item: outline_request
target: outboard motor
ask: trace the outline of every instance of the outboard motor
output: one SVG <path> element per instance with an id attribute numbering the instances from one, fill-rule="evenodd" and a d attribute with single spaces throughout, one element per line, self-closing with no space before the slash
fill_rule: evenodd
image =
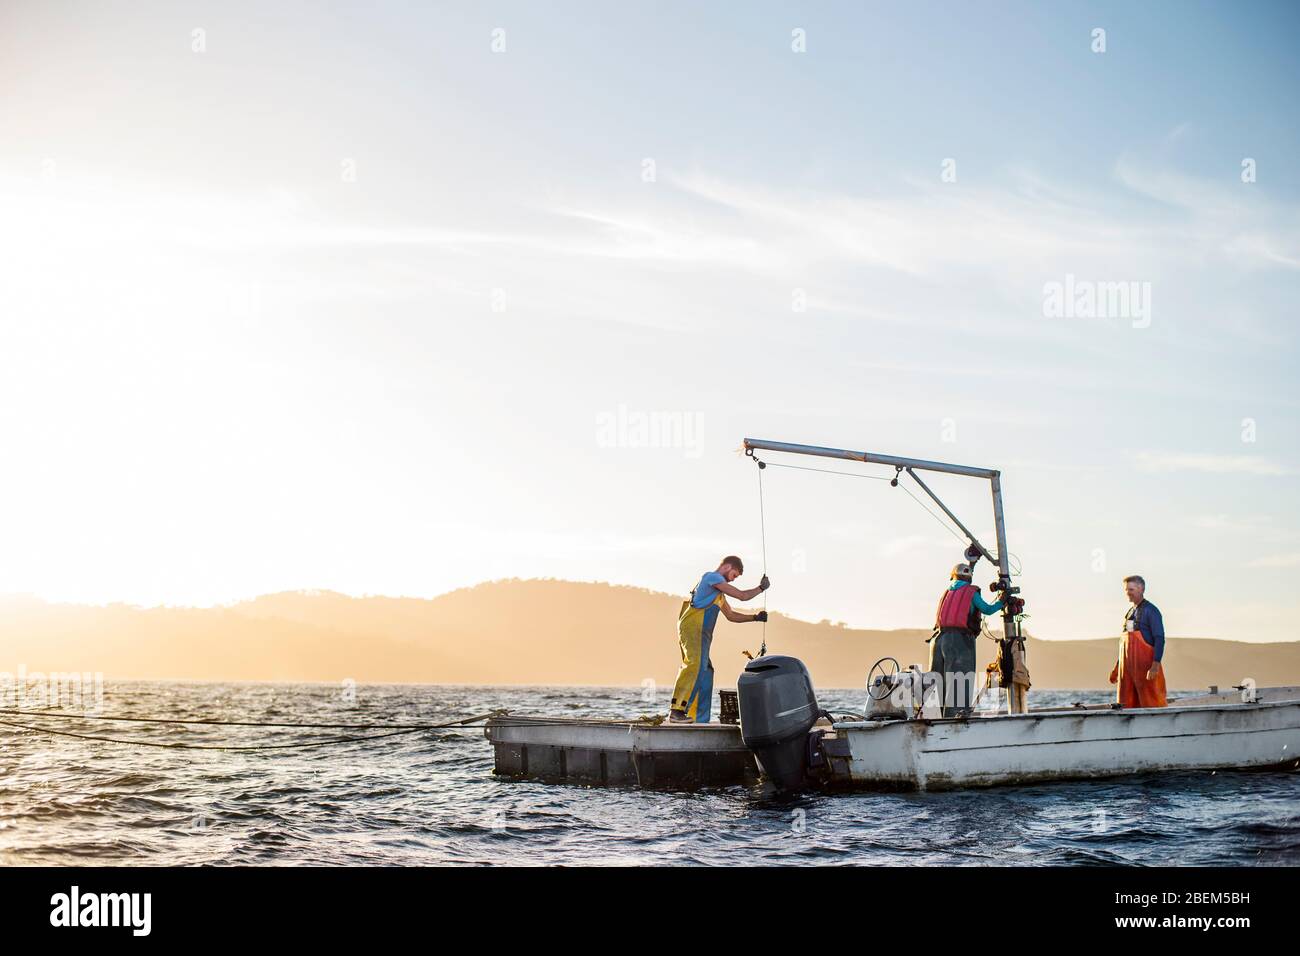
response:
<path id="1" fill-rule="evenodd" d="M 753 753 L 765 777 L 781 790 L 799 790 L 807 782 L 809 733 L 820 715 L 810 675 L 803 663 L 793 657 L 774 655 L 759 657 L 749 662 L 737 682 L 742 740 Z"/>

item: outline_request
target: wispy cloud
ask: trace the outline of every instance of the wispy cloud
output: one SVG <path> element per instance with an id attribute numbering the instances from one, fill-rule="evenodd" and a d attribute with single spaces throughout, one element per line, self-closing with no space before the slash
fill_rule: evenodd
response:
<path id="1" fill-rule="evenodd" d="M 651 255 L 725 261 L 734 266 L 802 271 L 814 263 L 842 262 L 881 267 L 914 276 L 934 275 L 944 268 L 990 268 L 997 274 L 1038 270 L 1058 261 L 1124 260 L 1150 275 L 1153 257 L 1216 256 L 1228 263 L 1294 268 L 1300 258 L 1300 216 L 1294 208 L 1270 206 L 1222 186 L 1126 158 L 1116 164 L 1116 179 L 1129 190 L 1129 197 L 1087 195 L 1069 191 L 1021 170 L 1007 186 L 977 187 L 911 182 L 883 196 L 779 188 L 727 180 L 701 172 L 666 179 L 663 184 L 696 201 L 687 205 L 663 203 L 634 214 L 569 207 L 558 211 L 599 224 L 619 245 Z M 1184 215 L 1176 220 L 1128 200 L 1149 197 L 1178 207 Z"/>
<path id="2" fill-rule="evenodd" d="M 1242 267 L 1300 269 L 1300 218 L 1296 209 L 1261 193 L 1261 187 L 1235 181 L 1209 181 L 1186 175 L 1167 165 L 1144 164 L 1129 155 L 1116 162 L 1115 177 L 1131 191 L 1171 207 L 1184 217 L 1176 226 L 1200 254 Z"/>
<path id="3" fill-rule="evenodd" d="M 1225 514 L 1198 515 L 1192 519 L 1192 525 L 1202 530 L 1257 534 L 1269 528 L 1274 519 L 1268 516 L 1257 515 L 1249 516 L 1232 516 Z"/>
<path id="4" fill-rule="evenodd" d="M 1143 451 L 1134 456 L 1139 470 L 1146 472 L 1198 472 L 1212 474 L 1243 474 L 1265 476 L 1283 476 L 1296 474 L 1294 470 L 1263 457 L 1243 455 L 1223 455 L 1188 453 L 1166 453 Z"/>
<path id="5" fill-rule="evenodd" d="M 1300 551 L 1257 558 L 1247 562 L 1247 567 L 1256 568 L 1286 568 L 1300 566 Z"/>
<path id="6" fill-rule="evenodd" d="M 113 183 L 110 191 L 94 183 L 45 185 L 11 179 L 0 181 L 0 193 L 18 220 L 84 246 L 121 241 L 175 243 L 218 249 L 341 246 L 433 246 L 464 250 L 498 247 L 567 258 L 609 258 L 741 269 L 771 276 L 806 276 L 845 264 L 878 268 L 913 278 L 936 277 L 957 270 L 982 270 L 991 280 L 1029 285 L 1057 275 L 1063 261 L 1081 275 L 1094 263 L 1128 262 L 1142 276 L 1158 272 L 1157 258 L 1215 257 L 1225 264 L 1300 269 L 1300 210 L 1265 203 L 1243 187 L 1234 190 L 1125 157 L 1116 163 L 1115 176 L 1132 197 L 1148 198 L 1180 210 L 1178 219 L 1121 199 L 1072 192 L 1025 171 L 1014 171 L 1009 183 L 984 187 L 905 181 L 883 194 L 789 188 L 729 180 L 704 172 L 664 177 L 653 197 L 581 197 L 525 209 L 487 227 L 472 203 L 432 224 L 416 216 L 385 222 L 337 221 L 307 196 L 274 191 L 265 196 L 193 194 Z"/>

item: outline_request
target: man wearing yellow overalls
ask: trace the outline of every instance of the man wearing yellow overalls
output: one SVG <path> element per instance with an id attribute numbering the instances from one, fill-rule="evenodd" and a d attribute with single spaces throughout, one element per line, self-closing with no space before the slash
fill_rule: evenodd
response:
<path id="1" fill-rule="evenodd" d="M 763 576 L 758 586 L 747 590 L 738 589 L 731 583 L 744 572 L 740 557 L 732 555 L 724 558 L 715 571 L 705 573 L 687 601 L 683 603 L 678 622 L 678 631 L 682 662 L 673 693 L 669 720 L 680 723 L 706 723 L 710 720 L 713 686 L 713 670 L 709 655 L 714 626 L 719 612 L 731 622 L 767 621 L 767 611 L 748 614 L 734 611 L 726 601 L 726 595 L 741 601 L 751 600 L 771 586 L 767 576 Z"/>

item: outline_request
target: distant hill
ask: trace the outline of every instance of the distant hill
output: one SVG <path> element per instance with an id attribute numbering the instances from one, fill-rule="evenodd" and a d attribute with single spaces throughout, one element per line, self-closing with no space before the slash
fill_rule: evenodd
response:
<path id="1" fill-rule="evenodd" d="M 227 607 L 206 609 L 60 605 L 24 598 L 0 600 L 0 670 L 102 672 L 109 679 L 281 680 L 493 684 L 639 685 L 648 678 L 663 686 L 673 681 L 679 661 L 674 628 L 681 597 L 631 587 L 552 580 L 503 580 L 459 590 L 431 599 L 374 597 L 354 598 L 331 592 L 290 592 L 268 595 Z M 774 614 L 767 627 L 769 649 L 803 658 L 820 687 L 860 687 L 872 662 L 893 655 L 903 665 L 927 662 L 926 630 L 869 631 L 805 622 Z M 1300 642 L 1264 644 L 1171 637 L 1165 659 L 1172 688 L 1235 684 L 1249 676 L 1259 684 L 1300 684 Z M 1035 688 L 1105 688 L 1118 640 L 1047 641 L 1030 638 L 1028 658 Z M 717 686 L 732 686 L 743 665 L 742 648 L 758 651 L 760 625 L 737 625 L 720 620 L 713 650 Z M 992 659 L 994 644 L 981 640 L 980 666 Z"/>

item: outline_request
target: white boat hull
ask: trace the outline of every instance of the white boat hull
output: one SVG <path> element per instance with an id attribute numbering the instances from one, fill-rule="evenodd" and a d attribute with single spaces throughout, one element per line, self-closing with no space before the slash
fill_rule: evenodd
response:
<path id="1" fill-rule="evenodd" d="M 955 719 L 838 722 L 824 746 L 833 783 L 851 786 L 912 788 L 926 790 L 1116 776 L 1155 771 L 1233 769 L 1295 766 L 1300 755 L 1300 700 L 1261 690 L 1259 703 L 1228 702 L 1127 710 L 1099 709 L 1059 710 Z"/>

